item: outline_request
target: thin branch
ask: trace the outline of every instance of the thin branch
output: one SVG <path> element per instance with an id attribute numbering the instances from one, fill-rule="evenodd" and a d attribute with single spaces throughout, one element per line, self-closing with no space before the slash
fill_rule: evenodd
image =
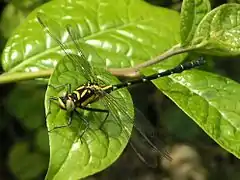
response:
<path id="1" fill-rule="evenodd" d="M 120 76 L 124 76 L 128 77 L 139 76 L 139 70 L 158 63 L 172 56 L 186 52 L 187 52 L 193 49 L 194 48 L 183 48 L 179 45 L 181 44 L 177 44 L 167 51 L 160 55 L 155 57 L 154 58 L 147 61 L 143 63 L 139 64 L 134 67 L 128 68 L 110 68 L 107 70 L 113 74 L 113 75 Z"/>
<path id="2" fill-rule="evenodd" d="M 50 77 L 53 72 L 53 69 L 48 69 L 50 70 L 44 70 L 36 72 L 19 72 L 9 73 L 5 73 L 1 75 L 0 76 L 0 84 L 10 83 L 20 81 L 29 80 L 33 79 L 38 78 Z"/>
<path id="3" fill-rule="evenodd" d="M 177 44 L 167 51 L 160 55 L 150 60 L 143 63 L 139 64 L 134 67 L 130 68 L 111 68 L 107 70 L 114 75 L 119 76 L 131 77 L 135 77 L 140 75 L 139 70 L 146 67 L 156 64 L 172 56 L 189 51 L 194 49 L 196 48 L 184 48 L 179 45 L 181 44 Z M 20 81 L 29 80 L 33 79 L 38 78 L 50 77 L 53 72 L 53 68 L 48 70 L 44 70 L 36 72 L 16 72 L 12 73 L 10 72 L 0 75 L 0 84 L 9 83 Z"/>

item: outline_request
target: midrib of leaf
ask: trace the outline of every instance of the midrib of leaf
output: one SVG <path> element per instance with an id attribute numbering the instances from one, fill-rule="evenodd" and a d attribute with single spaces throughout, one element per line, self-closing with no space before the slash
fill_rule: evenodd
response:
<path id="1" fill-rule="evenodd" d="M 149 18 L 151 19 L 139 20 L 141 21 L 135 21 L 128 23 L 125 24 L 120 26 L 110 28 L 103 31 L 101 31 L 88 35 L 90 36 L 84 37 L 83 36 L 82 40 L 86 40 L 85 41 L 90 39 L 101 35 L 107 33 L 116 31 L 116 30 L 132 26 L 132 25 L 136 25 L 138 23 L 143 22 L 147 22 L 153 20 L 153 18 Z M 60 49 L 62 49 L 58 46 L 57 46 L 42 52 L 38 54 L 27 59 L 26 59 L 8 71 L 9 72 L 16 72 L 20 69 L 21 71 L 22 67 L 23 67 L 33 60 L 38 58 L 39 57 L 40 57 L 51 52 L 54 52 Z M 63 43 L 65 44 L 73 44 L 72 40 L 67 42 Z"/>
<path id="2" fill-rule="evenodd" d="M 187 36 L 186 41 L 189 41 L 187 40 L 191 37 L 193 30 L 195 30 L 193 26 L 192 26 L 191 30 L 188 34 L 188 38 Z M 197 10 L 196 5 L 194 2 L 195 7 L 194 5 L 194 11 L 193 18 L 195 21 L 196 13 L 196 8 Z M 195 22 L 194 20 L 193 22 Z M 192 36 L 192 38 L 193 38 L 193 37 Z"/>

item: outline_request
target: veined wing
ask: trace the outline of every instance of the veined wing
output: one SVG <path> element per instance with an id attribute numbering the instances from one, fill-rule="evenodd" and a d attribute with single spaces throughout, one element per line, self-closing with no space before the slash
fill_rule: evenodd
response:
<path id="1" fill-rule="evenodd" d="M 130 137 L 130 144 L 136 153 L 140 160 L 144 162 L 147 165 L 151 167 L 156 167 L 158 163 L 158 159 L 156 158 L 162 157 L 167 158 L 165 159 L 171 160 L 171 158 L 166 150 L 162 149 L 164 148 L 164 143 L 158 137 L 155 128 L 148 121 L 140 111 L 136 110 L 136 114 L 135 118 L 131 118 L 126 111 L 126 107 L 125 105 L 125 109 L 122 104 L 116 101 L 112 95 L 110 94 L 106 94 L 106 96 L 102 99 L 103 103 L 109 110 L 112 114 L 114 118 L 121 127 L 124 134 L 128 140 Z M 133 125 L 132 133 L 129 129 L 129 124 Z M 118 100 L 120 100 L 119 97 Z"/>
<path id="2" fill-rule="evenodd" d="M 130 138 L 131 134 L 131 125 L 133 125 L 134 119 L 134 117 L 131 118 L 131 115 L 130 116 L 126 111 L 126 109 L 124 112 L 120 110 L 119 109 L 118 103 L 115 101 L 111 95 L 106 93 L 106 94 L 102 96 L 105 96 L 99 100 L 109 111 L 110 115 L 120 128 L 123 133 L 125 139 L 127 140 Z M 131 112 L 129 113 L 132 114 L 134 116 L 133 112 Z M 106 92 L 103 92 L 101 93 L 105 93 Z"/>
<path id="3" fill-rule="evenodd" d="M 133 149 L 136 153 L 140 160 L 144 162 L 146 164 L 151 167 L 156 167 L 158 164 L 158 159 L 163 157 L 169 160 L 171 160 L 171 156 L 170 158 L 169 153 L 166 149 L 166 145 L 163 140 L 158 139 L 164 137 L 159 137 L 159 133 L 157 131 L 153 126 L 145 117 L 139 110 L 135 109 L 136 113 L 134 124 L 134 127 L 130 141 L 130 144 Z"/>
<path id="4" fill-rule="evenodd" d="M 76 37 L 80 37 L 80 36 L 76 34 L 79 32 L 73 30 L 70 26 L 67 26 L 63 28 L 62 26 L 52 19 L 46 16 L 45 14 L 38 12 L 37 17 L 38 21 L 42 26 L 45 32 L 46 32 L 54 39 L 64 52 L 68 59 L 69 58 L 76 66 L 76 71 L 79 71 L 88 81 L 93 82 L 94 82 L 94 74 L 92 68 L 80 47 L 77 40 L 76 41 Z M 74 47 L 76 51 L 75 53 L 69 52 L 72 48 L 67 44 L 72 44 L 70 43 L 74 44 L 73 48 Z M 70 39 L 70 42 L 66 43 L 67 42 L 62 43 L 63 38 L 67 39 L 69 35 Z"/>
<path id="5" fill-rule="evenodd" d="M 94 58 L 98 60 L 94 62 L 90 68 L 92 69 L 87 71 L 93 73 L 90 75 L 94 78 L 93 82 L 97 84 L 106 85 L 110 85 L 103 80 L 98 78 L 98 75 L 106 74 L 106 70 L 104 69 L 102 70 L 106 65 L 105 61 L 97 52 L 94 48 L 90 45 L 85 44 L 84 48 L 85 52 L 90 52 L 90 53 L 93 59 Z M 81 46 L 82 42 L 81 41 L 80 42 L 81 38 L 79 31 L 80 31 L 76 22 L 74 25 L 67 25 L 66 27 L 69 34 L 79 52 L 84 56 L 82 49 L 81 51 Z"/>

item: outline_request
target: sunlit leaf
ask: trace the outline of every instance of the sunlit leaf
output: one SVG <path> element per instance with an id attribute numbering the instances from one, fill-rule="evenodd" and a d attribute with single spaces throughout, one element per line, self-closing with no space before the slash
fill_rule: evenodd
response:
<path id="1" fill-rule="evenodd" d="M 232 153 L 237 157 L 240 157 L 240 142 L 239 144 L 240 133 L 239 129 L 240 125 L 239 121 L 240 113 L 240 85 L 236 82 L 227 78 L 217 75 L 210 73 L 197 70 L 192 70 L 190 71 L 186 71 L 179 75 L 172 75 L 168 78 L 164 78 L 160 79 L 154 81 L 154 84 L 160 89 L 171 99 L 189 116 L 214 140 L 220 145 L 227 150 Z"/>
<path id="2" fill-rule="evenodd" d="M 81 40 L 93 46 L 103 59 L 104 67 L 129 67 L 147 60 L 160 54 L 179 42 L 179 16 L 177 12 L 163 8 L 153 6 L 143 1 L 139 0 L 127 1 L 129 0 L 118 0 L 114 1 L 108 0 L 104 2 L 96 0 L 84 1 L 86 0 L 79 0 L 71 1 L 59 0 L 47 3 L 33 11 L 19 27 L 8 41 L 2 56 L 2 63 L 4 70 L 9 72 L 26 71 L 35 71 L 47 69 L 55 67 L 57 61 L 61 59 L 64 55 L 59 46 L 45 34 L 36 19 L 36 13 L 41 11 L 58 22 L 62 25 L 71 24 L 78 24 Z M 177 64 L 182 61 L 183 56 L 172 57 L 173 62 Z M 68 39 L 63 38 L 61 42 L 70 43 Z M 93 63 L 100 60 L 93 59 Z"/>

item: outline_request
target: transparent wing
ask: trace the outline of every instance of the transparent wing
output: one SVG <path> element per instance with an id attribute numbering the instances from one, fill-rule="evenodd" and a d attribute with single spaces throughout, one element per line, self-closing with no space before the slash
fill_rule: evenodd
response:
<path id="1" fill-rule="evenodd" d="M 93 82 L 94 82 L 94 73 L 92 68 L 80 47 L 76 38 L 79 37 L 78 32 L 72 29 L 70 25 L 65 28 L 62 28 L 62 26 L 52 19 L 46 16 L 45 14 L 38 12 L 37 17 L 38 22 L 41 24 L 45 32 L 46 32 L 54 39 L 64 52 L 67 57 L 68 58 L 73 62 L 76 67 L 75 67 L 77 72 L 78 70 L 88 81 Z M 77 54 L 72 53 L 70 50 L 74 48 L 75 49 Z M 67 40 L 69 36 L 70 38 L 70 42 L 66 43 L 66 38 Z M 69 47 L 69 43 L 74 45 L 73 48 Z"/>
<path id="2" fill-rule="evenodd" d="M 156 167 L 158 164 L 158 158 L 165 158 L 169 160 L 171 160 L 171 156 L 170 158 L 169 153 L 166 149 L 166 145 L 163 140 L 159 139 L 164 137 L 159 137 L 159 133 L 157 133 L 157 130 L 153 126 L 139 110 L 135 109 L 136 113 L 136 119 L 135 117 L 134 127 L 130 141 L 130 144 L 133 149 L 136 153 L 140 160 L 144 162 L 146 164 L 151 167 Z"/>
<path id="3" fill-rule="evenodd" d="M 112 119 L 117 123 L 124 135 L 127 140 L 130 138 L 131 134 L 131 128 L 128 126 L 132 126 L 130 125 L 133 124 L 133 120 L 128 113 L 125 112 L 127 111 L 123 111 L 119 110 L 119 107 L 117 103 L 113 98 L 111 95 L 107 94 L 103 96 L 105 97 L 99 100 L 105 107 L 105 108 L 109 110 L 110 116 L 112 116 Z M 104 91 L 103 93 L 105 93 Z"/>
<path id="4" fill-rule="evenodd" d="M 86 64 L 84 66 L 84 72 L 89 75 L 92 79 L 91 78 L 91 82 L 95 82 L 97 81 L 96 74 L 94 71 L 94 70 L 87 60 L 86 56 L 84 55 L 83 50 L 81 47 L 81 44 L 83 47 L 83 43 L 81 42 L 80 41 L 81 37 L 79 32 L 79 28 L 78 30 L 77 26 L 73 26 L 69 24 L 65 26 L 67 27 L 66 28 L 70 36 L 72 41 L 73 41 L 74 45 L 77 50 L 79 56 L 84 59 L 86 60 Z"/>
<path id="5" fill-rule="evenodd" d="M 98 75 L 106 74 L 106 71 L 104 74 L 105 68 L 104 71 L 99 68 L 100 67 L 104 68 L 106 65 L 106 61 L 104 60 L 103 59 L 91 45 L 85 44 L 84 43 L 84 48 L 80 48 L 83 47 L 83 42 L 81 42 L 81 38 L 80 31 L 76 22 L 74 25 L 67 25 L 67 30 L 71 38 L 74 42 L 75 46 L 82 57 L 86 57 L 85 56 L 83 52 L 90 52 L 89 56 L 90 55 L 91 56 L 90 61 L 92 61 L 93 61 L 92 66 L 90 66 L 87 70 L 88 73 L 91 73 L 91 76 L 95 78 L 94 81 L 95 83 L 106 84 L 106 83 L 98 78 Z M 91 58 L 95 58 L 92 60 L 91 59 Z"/>
<path id="6" fill-rule="evenodd" d="M 131 137 L 129 142 L 133 149 L 136 153 L 140 160 L 144 162 L 147 165 L 151 167 L 156 167 L 158 163 L 158 159 L 159 157 L 163 157 L 169 160 L 171 160 L 171 158 L 166 150 L 164 150 L 165 145 L 163 141 L 162 141 L 158 138 L 158 134 L 156 130 L 139 110 L 135 109 L 136 113 L 135 122 L 129 115 L 126 111 L 126 105 L 125 107 L 120 103 L 122 102 L 118 102 L 120 100 L 119 97 L 117 102 L 111 94 L 106 94 L 106 95 L 102 100 L 103 104 L 108 108 L 110 112 L 119 125 L 121 126 L 125 136 L 127 138 Z M 131 122 L 133 126 L 132 133 L 131 132 L 128 127 L 127 127 Z"/>
<path id="7" fill-rule="evenodd" d="M 81 38 L 81 37 L 77 28 L 72 26 L 73 25 L 67 24 L 69 25 L 66 25 L 67 32 L 68 32 L 78 52 L 78 55 L 84 58 L 85 59 L 87 59 L 84 54 L 80 46 L 79 41 Z M 89 69 L 91 69 L 91 66 L 89 66 Z"/>

